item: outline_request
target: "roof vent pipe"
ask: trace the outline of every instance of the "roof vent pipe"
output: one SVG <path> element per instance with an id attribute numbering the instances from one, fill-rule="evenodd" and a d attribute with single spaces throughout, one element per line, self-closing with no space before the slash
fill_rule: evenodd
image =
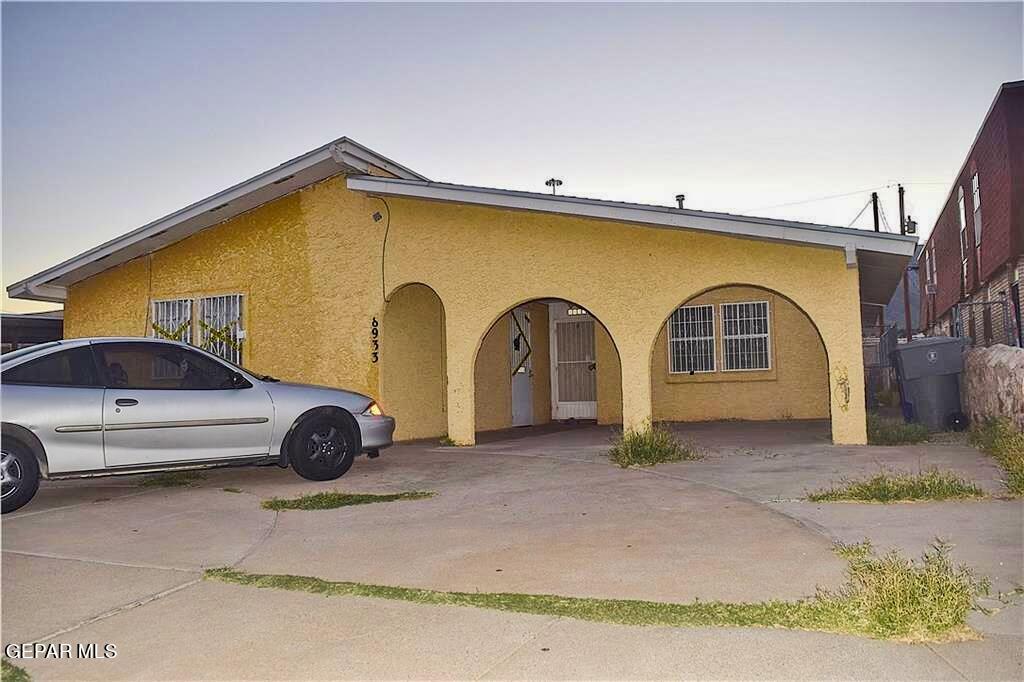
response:
<path id="1" fill-rule="evenodd" d="M 675 197 L 679 209 L 684 209 L 685 194 L 677 194 Z"/>

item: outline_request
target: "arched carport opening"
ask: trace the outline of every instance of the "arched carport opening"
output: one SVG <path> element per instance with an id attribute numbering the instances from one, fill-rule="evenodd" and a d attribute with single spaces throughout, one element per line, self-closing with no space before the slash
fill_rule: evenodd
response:
<path id="1" fill-rule="evenodd" d="M 587 421 L 602 424 L 616 424 L 622 422 L 621 364 L 615 343 L 605 326 L 584 306 L 559 298 L 540 298 L 522 302 L 502 313 L 490 326 L 479 343 L 474 361 L 475 431 L 482 432 L 563 421 Z"/>
<path id="2" fill-rule="evenodd" d="M 715 286 L 690 297 L 667 314 L 651 349 L 652 419 L 663 422 L 803 420 L 826 420 L 830 419 L 829 366 L 826 348 L 816 325 L 798 305 L 778 291 L 747 284 L 738 283 Z"/>
<path id="3" fill-rule="evenodd" d="M 447 431 L 446 392 L 445 311 L 441 299 L 431 287 L 418 283 L 409 283 L 394 291 L 386 302 L 379 337 L 379 350 L 381 398 L 385 408 L 396 420 L 395 440 L 404 440 L 442 436 Z"/>

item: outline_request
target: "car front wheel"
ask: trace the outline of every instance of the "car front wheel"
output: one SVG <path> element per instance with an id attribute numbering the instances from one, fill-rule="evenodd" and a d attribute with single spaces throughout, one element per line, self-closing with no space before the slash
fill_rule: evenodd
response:
<path id="1" fill-rule="evenodd" d="M 6 437 L 0 447 L 0 506 L 4 515 L 25 505 L 34 497 L 39 485 L 39 466 L 35 456 L 27 446 L 12 437 Z"/>
<path id="2" fill-rule="evenodd" d="M 289 460 L 293 469 L 304 478 L 317 481 L 332 480 L 340 477 L 346 473 L 353 463 L 358 445 L 352 428 L 343 417 L 335 415 L 319 415 L 307 419 L 298 426 L 289 441 Z"/>

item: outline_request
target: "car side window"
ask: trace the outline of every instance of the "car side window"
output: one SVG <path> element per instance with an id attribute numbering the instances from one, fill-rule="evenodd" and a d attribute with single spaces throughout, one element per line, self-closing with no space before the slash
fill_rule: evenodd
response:
<path id="1" fill-rule="evenodd" d="M 80 346 L 72 349 L 52 353 L 40 358 L 26 362 L 3 372 L 1 381 L 6 384 L 76 387 L 102 387 L 90 346 Z"/>
<path id="2" fill-rule="evenodd" d="M 94 344 L 102 373 L 107 387 L 125 389 L 212 390 L 237 388 L 234 382 L 235 371 L 199 353 L 171 344 L 126 342 Z"/>

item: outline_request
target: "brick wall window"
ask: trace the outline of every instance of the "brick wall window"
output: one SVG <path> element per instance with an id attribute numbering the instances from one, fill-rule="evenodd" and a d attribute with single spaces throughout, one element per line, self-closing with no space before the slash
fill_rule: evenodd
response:
<path id="1" fill-rule="evenodd" d="M 968 259 L 969 249 L 967 227 L 965 197 L 964 189 L 961 185 L 958 189 L 958 212 L 960 232 L 961 278 L 961 293 L 965 294 L 969 291 L 968 274 Z"/>

